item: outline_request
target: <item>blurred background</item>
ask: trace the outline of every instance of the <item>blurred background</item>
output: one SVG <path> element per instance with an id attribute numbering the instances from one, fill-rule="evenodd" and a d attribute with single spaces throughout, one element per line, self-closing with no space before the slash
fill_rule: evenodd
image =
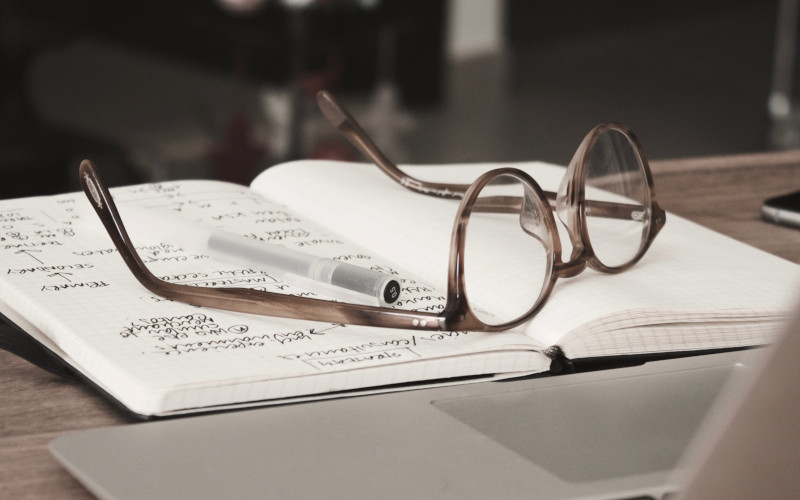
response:
<path id="1" fill-rule="evenodd" d="M 796 0 L 674 0 L 667 2 L 569 0 L 545 2 L 536 0 L 75 0 L 71 1 L 1 0 L 0 13 L 0 198 L 77 191 L 76 166 L 83 157 L 93 158 L 112 185 L 180 178 L 218 178 L 246 184 L 260 171 L 280 162 L 303 158 L 361 159 L 317 111 L 313 95 L 325 87 L 341 98 L 392 160 L 408 163 L 545 160 L 566 165 L 584 135 L 597 123 L 620 120 L 636 131 L 651 159 L 752 152 L 800 146 L 793 120 L 792 92 Z"/>

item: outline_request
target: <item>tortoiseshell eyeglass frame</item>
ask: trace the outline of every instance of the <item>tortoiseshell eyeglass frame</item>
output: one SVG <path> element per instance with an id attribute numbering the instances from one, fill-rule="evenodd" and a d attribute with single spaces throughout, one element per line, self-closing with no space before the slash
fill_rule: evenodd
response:
<path id="1" fill-rule="evenodd" d="M 504 331 L 526 322 L 544 305 L 558 278 L 575 276 L 588 267 L 599 271 L 613 273 L 628 269 L 642 257 L 665 222 L 665 213 L 656 203 L 651 173 L 638 139 L 622 124 L 604 124 L 593 129 L 583 140 L 568 167 L 562 196 L 544 192 L 528 174 L 516 168 L 500 168 L 487 172 L 470 184 L 429 183 L 409 176 L 385 157 L 351 116 L 324 90 L 318 96 L 318 102 L 324 115 L 364 154 L 400 185 L 417 193 L 460 200 L 452 232 L 445 307 L 440 313 L 414 311 L 347 303 L 240 288 L 210 288 L 170 283 L 160 279 L 149 271 L 135 249 L 110 193 L 92 162 L 85 159 L 80 166 L 80 181 L 84 191 L 128 268 L 140 283 L 152 293 L 176 301 L 204 307 L 255 314 L 352 325 L 432 331 Z M 522 213 L 534 209 L 552 237 L 552 248 L 548 248 L 549 276 L 538 298 L 528 311 L 514 320 L 499 324 L 487 324 L 477 318 L 469 304 L 464 281 L 464 247 L 470 216 L 474 212 Z M 624 134 L 634 147 L 650 190 L 649 207 L 620 203 L 588 201 L 584 197 L 587 158 L 598 138 L 612 128 Z M 606 267 L 593 252 L 586 227 L 586 210 L 593 214 L 629 220 L 634 212 L 649 214 L 639 250 L 631 260 L 618 267 Z M 510 176 L 521 183 L 525 191 L 525 197 L 494 196 L 478 198 L 484 187 L 499 176 Z M 565 262 L 561 256 L 561 244 L 552 210 L 557 206 L 565 221 L 573 248 L 571 258 Z"/>

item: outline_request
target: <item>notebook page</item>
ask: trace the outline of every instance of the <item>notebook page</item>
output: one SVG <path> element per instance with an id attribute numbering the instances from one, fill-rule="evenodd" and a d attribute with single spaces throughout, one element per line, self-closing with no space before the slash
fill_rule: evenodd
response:
<path id="1" fill-rule="evenodd" d="M 645 257 L 629 271 L 612 276 L 588 270 L 575 278 L 559 280 L 548 303 L 529 324 L 526 332 L 543 345 L 558 345 L 568 334 L 571 344 L 563 346 L 568 354 L 583 356 L 759 344 L 774 334 L 776 321 L 784 317 L 800 284 L 800 267 L 670 214 L 666 225 Z M 253 182 L 254 188 L 277 198 L 294 199 L 302 210 L 333 228 L 346 228 L 356 241 L 373 240 L 372 247 L 382 255 L 413 270 L 442 287 L 446 278 L 450 234 L 458 203 L 412 193 L 387 178 L 375 165 L 312 161 L 287 164 L 266 171 Z M 565 170 L 561 167 L 536 162 L 513 164 L 487 164 L 403 167 L 421 179 L 444 182 L 470 182 L 486 170 L 503 166 L 517 167 L 529 173 L 546 190 L 556 191 Z M 317 207 L 342 205 L 343 213 L 327 214 Z M 565 257 L 570 251 L 564 228 L 558 224 Z M 712 322 L 727 324 L 730 335 L 722 335 Z M 499 286 L 496 293 L 513 294 Z M 597 338 L 579 339 L 583 333 Z M 662 328 L 638 328 L 657 325 Z"/>
<path id="2" fill-rule="evenodd" d="M 666 225 L 643 260 L 628 271 L 612 276 L 592 272 L 573 280 L 566 280 L 557 286 L 551 299 L 581 305 L 569 314 L 546 308 L 529 324 L 543 341 L 562 345 L 565 351 L 579 357 L 613 355 L 635 343 L 639 352 L 704 349 L 722 346 L 736 347 L 769 343 L 780 330 L 782 322 L 795 303 L 794 299 L 800 289 L 800 266 L 707 229 L 670 213 Z M 609 300 L 626 305 L 626 309 L 611 312 L 607 309 Z"/>
<path id="3" fill-rule="evenodd" d="M 284 203 L 293 202 L 298 210 L 337 232 L 348 235 L 354 242 L 368 247 L 377 254 L 421 276 L 439 290 L 446 289 L 451 237 L 459 202 L 416 194 L 398 185 L 373 165 L 337 162 L 299 161 L 272 167 L 256 178 L 252 184 L 254 189 Z M 466 164 L 429 167 L 408 167 L 409 173 L 420 172 L 423 179 L 442 182 L 470 182 L 497 164 Z M 528 291 L 531 287 L 517 282 L 502 282 L 492 279 L 481 279 L 485 282 L 496 284 L 494 295 L 510 300 L 518 296 L 527 304 L 530 300 L 523 291 Z M 556 189 L 563 174 L 563 168 L 543 166 L 536 180 L 548 189 Z M 496 244 L 492 243 L 476 249 L 485 253 L 496 249 Z M 562 238 L 566 254 L 570 252 L 569 239 L 564 232 Z M 325 207 L 337 207 L 335 212 L 328 211 Z M 490 310 L 490 304 L 476 304 Z"/>
<path id="4" fill-rule="evenodd" d="M 146 414 L 175 410 L 174 405 L 236 403 L 241 398 L 294 397 L 293 390 L 313 390 L 315 385 L 263 384 L 269 381 L 356 370 L 363 367 L 403 364 L 392 373 L 397 382 L 423 379 L 427 373 L 414 373 L 413 361 L 493 350 L 518 349 L 526 340 L 516 333 L 504 336 L 458 333 L 446 335 L 339 325 L 266 317 L 199 308 L 152 296 L 128 271 L 82 193 L 0 202 L 0 249 L 5 276 L 0 282 L 0 297 L 12 308 L 45 334 L 93 379 L 102 380 L 111 393 L 135 412 Z M 290 246 L 325 257 L 342 259 L 394 273 L 394 263 L 373 259 L 365 250 L 240 186 L 204 181 L 187 181 L 120 188 L 112 191 L 118 202 L 138 204 L 205 222 L 255 238 Z M 167 280 L 199 286 L 250 287 L 281 293 L 305 294 L 263 271 L 219 262 L 140 235 L 130 235 L 151 271 Z M 419 307 L 441 307 L 441 295 L 423 283 L 407 282 L 404 298 Z M 464 376 L 485 369 L 477 359 L 472 365 L 454 367 Z M 373 381 L 350 374 L 348 383 L 368 385 Z M 541 368 L 542 362 L 529 357 L 526 370 Z M 336 390 L 328 384 L 316 382 L 320 390 Z"/>

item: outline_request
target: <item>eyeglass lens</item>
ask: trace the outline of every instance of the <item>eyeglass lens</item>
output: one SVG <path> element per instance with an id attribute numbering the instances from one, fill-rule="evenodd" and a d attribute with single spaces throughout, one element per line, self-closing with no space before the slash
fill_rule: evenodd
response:
<path id="1" fill-rule="evenodd" d="M 599 137 L 589 153 L 586 168 L 586 225 L 588 238 L 598 260 L 608 267 L 617 267 L 627 264 L 636 257 L 645 238 L 650 221 L 650 208 L 649 190 L 643 164 L 637 153 L 637 149 L 628 136 L 622 132 L 614 129 L 609 129 Z M 625 204 L 631 207 L 624 216 L 607 217 L 592 212 L 592 202 L 598 200 Z"/>
<path id="2" fill-rule="evenodd" d="M 538 301 L 550 278 L 550 266 L 553 244 L 553 237 L 543 217 L 552 217 L 549 206 L 543 199 L 536 197 L 526 185 L 512 175 L 499 175 L 482 188 L 474 206 L 479 207 L 491 197 L 508 196 L 523 200 L 520 207 L 513 210 L 494 212 L 476 209 L 470 215 L 465 232 L 464 257 L 464 280 L 467 299 L 473 312 L 479 320 L 489 325 L 496 325 L 515 320 L 528 312 Z M 515 284 L 514 288 L 509 287 L 510 283 Z"/>
<path id="3" fill-rule="evenodd" d="M 464 268 L 465 292 L 472 311 L 478 319 L 488 325 L 497 325 L 516 320 L 538 305 L 548 288 L 553 265 L 554 237 L 545 219 L 551 217 L 549 205 L 526 184 L 512 175 L 500 175 L 484 186 L 475 201 L 475 207 L 492 206 L 492 201 L 503 195 L 523 200 L 518 209 L 492 212 L 476 208 L 470 215 L 465 233 Z M 605 267 L 613 268 L 627 265 L 637 257 L 646 238 L 650 222 L 650 193 L 644 166 L 636 146 L 626 133 L 612 128 L 602 133 L 587 153 L 585 168 L 585 196 L 586 234 L 597 258 Z M 509 288 L 508 283 L 514 283 L 516 288 Z"/>

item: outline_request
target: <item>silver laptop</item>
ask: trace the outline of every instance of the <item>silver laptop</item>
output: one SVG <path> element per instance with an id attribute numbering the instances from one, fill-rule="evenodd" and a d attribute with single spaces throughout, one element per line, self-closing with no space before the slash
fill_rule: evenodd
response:
<path id="1" fill-rule="evenodd" d="M 660 498 L 667 492 L 691 492 L 700 485 L 697 472 L 720 460 L 708 454 L 720 440 L 716 423 L 705 423 L 714 403 L 731 377 L 748 378 L 766 355 L 774 359 L 779 349 L 769 348 L 650 362 L 640 366 L 510 382 L 493 382 L 299 404 L 83 431 L 57 438 L 50 446 L 55 457 L 96 496 L 109 499 L 162 498 L 491 498 Z M 783 416 L 795 429 L 791 436 L 796 468 L 800 414 L 797 382 L 800 364 L 769 364 L 759 378 L 793 387 L 793 413 Z M 800 328 L 792 329 L 797 335 L 784 335 L 780 348 L 800 354 Z M 748 461 L 753 454 L 740 448 L 737 455 Z M 766 430 L 782 432 L 782 428 L 773 426 Z M 730 397 L 724 407 L 733 408 Z"/>

